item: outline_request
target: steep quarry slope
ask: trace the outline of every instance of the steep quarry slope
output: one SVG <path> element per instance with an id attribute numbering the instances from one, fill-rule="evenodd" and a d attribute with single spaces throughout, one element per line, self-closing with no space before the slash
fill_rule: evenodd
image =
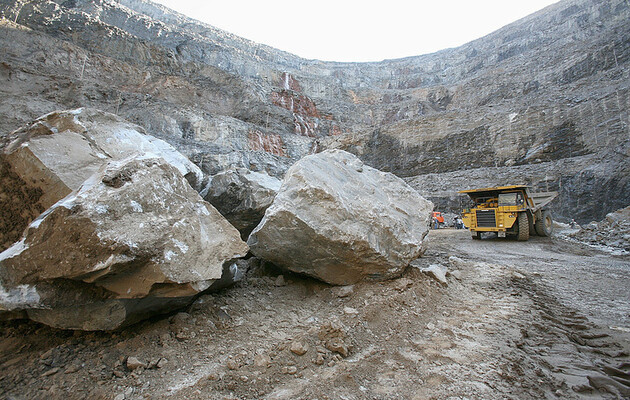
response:
<path id="1" fill-rule="evenodd" d="M 455 193 L 462 188 L 524 182 L 542 190 L 559 190 L 561 195 L 554 205 L 556 215 L 586 223 L 627 205 L 630 194 L 629 140 L 630 6 L 627 1 L 565 0 L 467 45 L 427 55 L 373 63 L 336 63 L 307 60 L 238 37 L 203 24 L 146 1 L 1 0 L 0 45 L 4 50 L 0 65 L 0 132 L 5 133 L 36 117 L 56 109 L 90 106 L 119 114 L 178 147 L 209 175 L 236 165 L 281 176 L 292 163 L 306 154 L 334 146 L 353 152 L 370 165 L 400 175 L 442 209 L 459 209 L 464 199 Z M 405 38 L 400 40 L 431 40 L 424 38 Z"/>

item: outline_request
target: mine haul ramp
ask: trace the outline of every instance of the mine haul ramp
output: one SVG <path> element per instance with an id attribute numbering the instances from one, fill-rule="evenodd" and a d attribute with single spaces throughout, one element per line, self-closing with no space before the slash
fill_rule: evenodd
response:
<path id="1" fill-rule="evenodd" d="M 546 207 L 559 194 L 555 192 L 546 192 L 534 193 L 529 186 L 521 185 L 513 185 L 481 189 L 465 190 L 458 192 L 468 195 L 474 203 L 472 208 L 464 210 L 462 218 L 465 226 L 470 229 L 473 239 L 480 239 L 483 232 L 496 232 L 499 237 L 512 236 L 521 241 L 528 240 L 530 235 L 551 236 L 553 225 L 551 214 Z"/>

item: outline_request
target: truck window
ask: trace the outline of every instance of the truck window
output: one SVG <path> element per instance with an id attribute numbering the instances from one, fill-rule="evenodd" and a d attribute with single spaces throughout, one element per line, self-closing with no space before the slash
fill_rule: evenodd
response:
<path id="1" fill-rule="evenodd" d="M 500 194 L 499 195 L 499 206 L 514 206 L 522 204 L 523 200 L 522 199 L 522 195 L 519 193 L 502 193 Z"/>

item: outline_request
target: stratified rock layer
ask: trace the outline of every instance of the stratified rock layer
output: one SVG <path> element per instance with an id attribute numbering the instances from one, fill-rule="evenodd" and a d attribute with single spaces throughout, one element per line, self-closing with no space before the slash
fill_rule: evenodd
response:
<path id="1" fill-rule="evenodd" d="M 173 303 L 184 303 L 222 277 L 224 265 L 234 259 L 245 256 L 248 250 L 237 230 L 194 190 L 175 167 L 160 158 L 148 157 L 136 157 L 125 160 L 110 162 L 84 183 L 79 189 L 55 204 L 31 224 L 22 240 L 0 254 L 0 282 L 4 296 L 0 296 L 0 310 L 27 310 L 35 318 L 57 327 L 83 329 L 86 325 L 92 329 L 111 329 L 137 319 L 138 310 L 144 313 L 168 310 Z M 112 313 L 118 315 L 113 320 L 101 317 Z"/>
<path id="2" fill-rule="evenodd" d="M 36 1 L 0 0 L 0 48 L 4 49 L 0 70 L 0 98 L 11 99 L 0 103 L 0 133 L 9 132 L 40 115 L 56 110 L 88 106 L 115 113 L 144 127 L 150 133 L 170 142 L 210 176 L 237 166 L 282 177 L 290 165 L 307 154 L 329 148 L 341 148 L 358 156 L 368 165 L 404 178 L 442 211 L 461 212 L 459 190 L 510 184 L 530 184 L 538 191 L 559 191 L 551 210 L 559 220 L 575 219 L 582 225 L 626 206 L 630 193 L 628 146 L 630 95 L 630 4 L 625 0 L 563 0 L 470 43 L 435 53 L 379 62 L 359 63 L 307 60 L 230 34 L 144 0 L 40 0 Z"/>
<path id="3" fill-rule="evenodd" d="M 392 173 L 385 173 L 365 165 L 357 158 L 349 153 L 338 150 L 330 150 L 318 154 L 305 157 L 290 168 L 278 194 L 259 226 L 253 231 L 248 240 L 251 250 L 255 255 L 292 271 L 309 275 L 329 283 L 341 285 L 350 284 L 365 279 L 385 279 L 400 275 L 409 262 L 422 254 L 424 238 L 428 232 L 429 218 L 433 205 Z"/>

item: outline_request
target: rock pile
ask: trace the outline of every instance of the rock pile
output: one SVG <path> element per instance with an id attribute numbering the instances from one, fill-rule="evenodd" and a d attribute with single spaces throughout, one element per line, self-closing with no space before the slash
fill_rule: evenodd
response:
<path id="1" fill-rule="evenodd" d="M 95 330 L 114 329 L 154 314 L 186 305 L 197 295 L 222 278 L 224 270 L 230 272 L 234 260 L 245 256 L 249 250 L 239 233 L 215 208 L 203 200 L 191 184 L 199 187 L 202 177 L 198 168 L 166 143 L 146 135 L 112 115 L 96 111 L 78 110 L 47 115 L 28 128 L 14 133 L 14 141 L 4 150 L 4 163 L 23 185 L 37 187 L 38 198 L 32 198 L 31 209 L 38 210 L 53 203 L 28 226 L 22 239 L 0 254 L 0 311 L 25 311 L 29 318 L 60 328 Z M 2 187 L 3 194 L 10 192 L 11 188 Z"/>
<path id="2" fill-rule="evenodd" d="M 224 171 L 210 178 L 205 186 L 200 169 L 166 143 L 145 134 L 141 129 L 116 117 L 97 110 L 82 109 L 48 114 L 27 127 L 11 134 L 0 158 L 9 178 L 0 181 L 0 206 L 4 215 L 12 215 L 23 201 L 26 209 L 11 227 L 3 226 L 2 241 L 13 243 L 0 254 L 0 311 L 8 311 L 61 329 L 112 330 L 158 313 L 168 312 L 191 303 L 199 293 L 225 287 L 240 279 L 256 258 L 245 259 L 250 248 L 242 239 L 253 230 L 248 240 L 255 256 L 292 271 L 305 274 L 335 285 L 348 285 L 364 279 L 386 279 L 399 276 L 411 261 L 422 255 L 432 205 L 399 178 L 364 165 L 358 158 L 342 150 L 331 150 L 306 157 L 291 168 L 282 184 L 277 178 L 242 169 Z M 274 285 L 287 285 L 282 274 Z M 11 241 L 19 230 L 22 240 Z M 203 200 L 199 192 L 218 208 Z M 345 353 L 343 345 L 334 351 Z"/>
<path id="3" fill-rule="evenodd" d="M 616 248 L 630 252 L 630 206 L 624 208 L 608 214 L 601 222 L 592 222 L 569 236 L 581 241 L 596 245 L 601 245 Z"/>
<path id="4" fill-rule="evenodd" d="M 364 279 L 386 279 L 399 276 L 411 261 L 423 254 L 423 240 L 428 232 L 429 218 L 433 205 L 392 173 L 385 173 L 364 165 L 355 155 L 339 150 L 329 150 L 324 152 L 305 157 L 290 168 L 272 205 L 268 208 L 262 221 L 249 237 L 248 244 L 255 255 L 295 272 L 309 275 L 335 285 L 348 285 Z"/>

